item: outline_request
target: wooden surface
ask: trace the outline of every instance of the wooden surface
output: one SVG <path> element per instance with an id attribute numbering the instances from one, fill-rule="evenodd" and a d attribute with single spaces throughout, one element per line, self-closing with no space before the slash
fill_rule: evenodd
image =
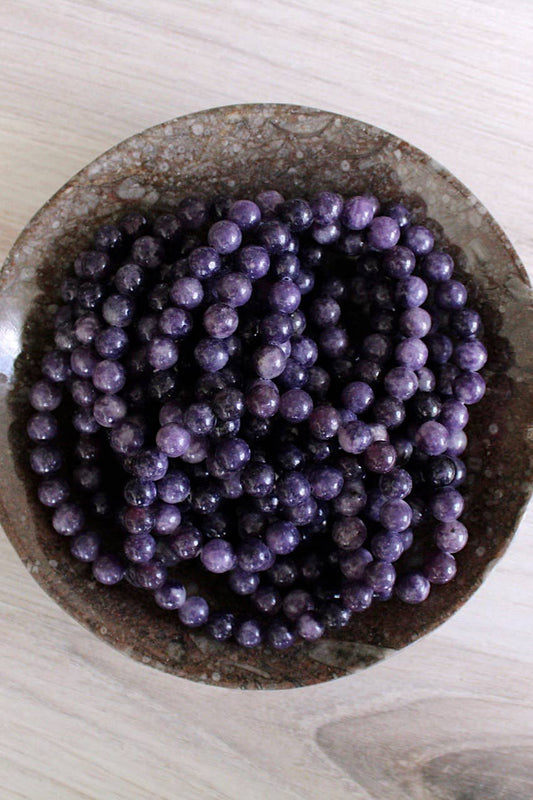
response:
<path id="1" fill-rule="evenodd" d="M 58 608 L 35 584 L 4 537 L 0 538 L 0 797 L 64 800 L 72 798 L 206 800 L 222 798 L 333 800 L 530 800 L 533 795 L 533 623 L 533 511 L 530 507 L 507 554 L 472 600 L 440 629 L 399 654 L 365 672 L 321 686 L 287 692 L 246 693 L 190 684 L 128 660 L 89 634 Z M 527 267 L 533 265 L 533 112 L 533 9 L 528 0 L 445 1 L 278 0 L 252 4 L 243 0 L 115 0 L 4 0 L 0 5 L 0 262 L 28 218 L 71 175 L 103 150 L 144 127 L 204 107 L 257 100 L 303 103 L 355 116 L 390 130 L 432 154 L 472 189 L 505 229 Z"/>

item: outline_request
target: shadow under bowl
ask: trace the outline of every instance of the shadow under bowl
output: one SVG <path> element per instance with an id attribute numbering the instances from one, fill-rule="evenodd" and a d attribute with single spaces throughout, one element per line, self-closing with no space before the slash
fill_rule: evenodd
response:
<path id="1" fill-rule="evenodd" d="M 0 468 L 0 520 L 18 554 L 35 579 L 73 617 L 116 648 L 145 663 L 188 679 L 237 688 L 286 688 L 322 682 L 366 666 L 411 643 L 448 618 L 475 590 L 511 540 L 531 492 L 533 465 L 533 296 L 528 278 L 512 246 L 490 214 L 456 178 L 422 152 L 386 132 L 347 117 L 299 106 L 252 104 L 203 111 L 150 128 L 109 150 L 71 179 L 29 222 L 6 259 L 0 278 L 0 445 L 3 456 Z M 88 567 L 71 559 L 66 541 L 53 532 L 47 511 L 36 502 L 35 484 L 26 467 L 24 425 L 28 414 L 27 387 L 37 377 L 35 356 L 41 352 L 56 304 L 58 282 L 78 251 L 90 243 L 95 227 L 132 209 L 172 211 L 186 194 L 250 196 L 269 186 L 289 196 L 308 196 L 325 187 L 347 195 L 370 190 L 383 200 L 404 200 L 421 220 L 426 215 L 441 244 L 449 248 L 469 289 L 470 302 L 482 315 L 489 358 L 485 373 L 488 387 L 484 401 L 472 409 L 466 458 L 469 474 L 465 520 L 471 535 L 466 549 L 457 555 L 458 575 L 452 583 L 436 588 L 422 606 L 410 606 L 394 601 L 375 605 L 345 628 L 314 644 L 301 644 L 282 654 L 263 646 L 248 652 L 230 643 L 218 644 L 202 633 L 182 629 L 174 615 L 158 609 L 149 597 L 125 584 L 110 588 L 94 583 Z"/>

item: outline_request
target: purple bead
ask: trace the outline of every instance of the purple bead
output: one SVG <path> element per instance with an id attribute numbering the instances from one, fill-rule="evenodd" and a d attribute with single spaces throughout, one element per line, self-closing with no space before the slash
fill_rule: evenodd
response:
<path id="1" fill-rule="evenodd" d="M 70 363 L 72 371 L 77 375 L 81 377 L 90 377 L 94 374 L 95 369 L 99 362 L 89 348 L 79 347 L 71 352 Z"/>
<path id="2" fill-rule="evenodd" d="M 300 616 L 296 623 L 296 629 L 299 636 L 306 641 L 315 641 L 322 637 L 325 630 L 323 625 L 317 617 L 310 613 L 306 612 Z"/>
<path id="3" fill-rule="evenodd" d="M 179 457 L 185 453 L 189 447 L 191 442 L 191 436 L 189 431 L 185 427 L 172 423 L 160 428 L 156 436 L 156 443 L 160 450 L 168 456 L 175 458 Z"/>
<path id="4" fill-rule="evenodd" d="M 459 492 L 452 488 L 443 488 L 432 496 L 430 503 L 430 508 L 433 515 L 436 519 L 442 522 L 452 522 L 462 515 L 464 507 L 464 501 L 462 496 Z"/>
<path id="5" fill-rule="evenodd" d="M 447 454 L 455 456 L 461 455 L 465 450 L 468 442 L 466 434 L 462 431 L 450 431 L 449 434 Z"/>
<path id="6" fill-rule="evenodd" d="M 378 250 L 387 250 L 393 247 L 398 243 L 400 236 L 400 229 L 397 223 L 393 218 L 386 216 L 379 216 L 374 218 L 370 224 L 367 236 L 367 241 L 370 246 Z"/>
<path id="7" fill-rule="evenodd" d="M 294 282 L 288 279 L 282 279 L 271 286 L 268 296 L 269 302 L 274 311 L 289 314 L 295 311 L 298 307 L 300 303 L 301 295 L 299 288 Z"/>
<path id="8" fill-rule="evenodd" d="M 243 440 L 239 438 L 223 440 L 217 447 L 215 451 L 215 457 L 217 462 L 226 470 L 231 472 L 242 468 L 249 461 L 251 453 L 249 445 Z"/>
<path id="9" fill-rule="evenodd" d="M 278 209 L 284 201 L 284 197 L 276 190 L 266 190 L 259 193 L 255 199 L 257 204 L 265 218 L 270 217 L 277 213 Z"/>
<path id="10" fill-rule="evenodd" d="M 430 590 L 430 584 L 426 577 L 421 572 L 413 571 L 399 576 L 394 588 L 396 596 L 402 601 L 409 604 L 417 604 L 422 602 L 429 596 Z"/>
<path id="11" fill-rule="evenodd" d="M 166 475 L 168 468 L 168 460 L 167 455 L 155 448 L 138 451 L 131 459 L 131 472 L 137 477 L 146 480 L 151 480 L 158 481 Z"/>
<path id="12" fill-rule="evenodd" d="M 345 201 L 341 215 L 341 221 L 345 227 L 351 230 L 361 230 L 367 227 L 372 221 L 375 211 L 375 206 L 372 198 L 365 196 L 354 196 Z"/>
<path id="13" fill-rule="evenodd" d="M 219 574 L 230 571 L 234 568 L 236 561 L 236 556 L 230 543 L 220 539 L 212 539 L 203 546 L 200 558 L 203 565 L 209 572 Z"/>
<path id="14" fill-rule="evenodd" d="M 96 581 L 107 586 L 114 585 L 121 581 L 125 573 L 125 569 L 120 559 L 116 556 L 112 554 L 100 555 L 92 564 L 92 573 Z"/>
<path id="15" fill-rule="evenodd" d="M 391 563 L 397 561 L 404 551 L 404 543 L 400 532 L 383 531 L 376 534 L 372 537 L 371 548 L 373 554 L 375 558 L 381 561 L 385 561 Z"/>
<path id="16" fill-rule="evenodd" d="M 339 495 L 342 489 L 344 482 L 344 477 L 342 471 L 330 466 L 328 467 L 319 467 L 310 472 L 309 479 L 313 495 L 318 499 L 328 501 L 333 499 Z"/>
<path id="17" fill-rule="evenodd" d="M 411 509 L 408 503 L 401 499 L 397 498 L 393 498 L 385 501 L 380 510 L 379 518 L 382 525 L 390 532 L 397 533 L 408 528 L 411 523 L 412 517 Z"/>
<path id="18" fill-rule="evenodd" d="M 176 506 L 164 503 L 157 506 L 155 517 L 154 528 L 155 532 L 161 536 L 167 536 L 173 534 L 179 526 L 181 521 L 181 512 Z"/>
<path id="19" fill-rule="evenodd" d="M 370 429 L 366 423 L 357 420 L 349 423 L 339 429 L 338 438 L 340 447 L 346 452 L 355 454 L 364 452 L 368 448 L 372 441 L 372 437 Z"/>
<path id="20" fill-rule="evenodd" d="M 249 245 L 242 248 L 239 252 L 237 258 L 237 262 L 240 270 L 252 281 L 258 280 L 267 275 L 270 267 L 270 259 L 267 250 L 263 247 L 253 245 Z"/>
<path id="21" fill-rule="evenodd" d="M 237 643 L 246 648 L 252 648 L 258 646 L 262 640 L 262 634 L 260 625 L 255 619 L 248 619 L 240 623 L 236 628 L 234 634 Z"/>
<path id="22" fill-rule="evenodd" d="M 113 294 L 105 300 L 102 306 L 102 315 L 106 323 L 111 326 L 121 327 L 127 327 L 132 321 L 135 309 L 134 301 L 129 297 L 119 294 Z"/>
<path id="23" fill-rule="evenodd" d="M 253 497 L 265 497 L 271 493 L 274 487 L 275 479 L 275 473 L 273 469 L 270 465 L 261 463 L 249 463 L 242 472 L 241 477 L 242 488 L 248 494 Z"/>
<path id="24" fill-rule="evenodd" d="M 359 613 L 364 611 L 370 607 L 373 599 L 373 589 L 368 585 L 360 581 L 356 580 L 345 585 L 341 594 L 343 606 L 353 612 Z"/>
<path id="25" fill-rule="evenodd" d="M 443 402 L 439 420 L 450 432 L 459 431 L 463 429 L 468 422 L 469 414 L 467 407 L 459 401 L 454 399 L 449 399 Z"/>
<path id="26" fill-rule="evenodd" d="M 272 615 L 278 612 L 281 606 L 281 596 L 278 590 L 271 586 L 265 585 L 263 586 L 259 586 L 255 593 L 251 597 L 252 602 L 257 610 L 263 615 Z"/>
<path id="27" fill-rule="evenodd" d="M 94 369 L 92 379 L 95 388 L 102 392 L 113 394 L 118 392 L 124 387 L 126 380 L 125 370 L 121 363 L 109 360 L 105 360 L 98 363 Z"/>
<path id="28" fill-rule="evenodd" d="M 428 349 L 426 345 L 421 339 L 412 337 L 405 339 L 397 345 L 395 352 L 396 359 L 398 363 L 412 370 L 416 371 L 422 368 L 425 364 L 428 358 Z"/>
<path id="29" fill-rule="evenodd" d="M 287 251 L 291 240 L 291 233 L 288 225 L 278 220 L 268 220 L 259 224 L 256 235 L 260 245 L 271 255 L 276 255 Z"/>
<path id="30" fill-rule="evenodd" d="M 227 641 L 233 634 L 235 620 L 233 614 L 216 612 L 210 616 L 207 626 L 207 629 L 211 637 L 217 641 Z"/>
<path id="31" fill-rule="evenodd" d="M 260 418 L 264 419 L 272 417 L 278 411 L 280 401 L 279 392 L 276 386 L 269 381 L 258 381 L 249 391 L 245 398 L 245 403 L 247 408 L 250 413 Z"/>
<path id="32" fill-rule="evenodd" d="M 279 621 L 275 621 L 267 628 L 267 638 L 268 644 L 276 650 L 283 650 L 287 649 L 293 645 L 295 640 L 294 635 L 286 625 Z"/>
<path id="33" fill-rule="evenodd" d="M 137 424 L 128 420 L 124 420 L 117 425 L 110 433 L 110 446 L 114 451 L 123 455 L 131 455 L 138 451 L 142 446 L 144 442 L 144 434 L 142 428 Z"/>
<path id="34" fill-rule="evenodd" d="M 371 406 L 374 399 L 374 393 L 371 387 L 367 384 L 361 381 L 357 381 L 347 384 L 342 391 L 341 398 L 343 405 L 348 409 L 357 414 L 363 413 Z"/>
<path id="35" fill-rule="evenodd" d="M 440 333 L 434 333 L 426 338 L 426 342 L 430 360 L 436 364 L 445 364 L 450 358 L 453 351 L 453 344 L 450 338 L 444 334 Z"/>
<path id="36" fill-rule="evenodd" d="M 234 308 L 245 305 L 250 299 L 252 292 L 252 286 L 250 278 L 239 272 L 230 272 L 219 279 L 216 285 L 216 288 L 219 299 L 224 303 Z"/>
<path id="37" fill-rule="evenodd" d="M 142 267 L 149 269 L 155 269 L 160 265 L 164 257 L 164 249 L 160 240 L 150 236 L 141 236 L 133 243 L 131 251 L 131 260 Z"/>
<path id="38" fill-rule="evenodd" d="M 421 306 L 426 301 L 428 294 L 428 289 L 427 285 L 423 279 L 415 275 L 411 275 L 398 281 L 396 288 L 395 296 L 397 301 L 400 306 L 407 309 Z"/>
<path id="39" fill-rule="evenodd" d="M 423 570 L 425 575 L 430 582 L 434 584 L 445 584 L 452 580 L 455 576 L 457 571 L 457 567 L 455 559 L 451 554 L 440 551 L 436 551 L 433 555 L 431 555 L 425 563 Z"/>
<path id="40" fill-rule="evenodd" d="M 63 503 L 55 509 L 52 518 L 52 524 L 57 533 L 64 536 L 72 536 L 78 533 L 83 527 L 85 520 L 85 516 L 82 509 L 74 503 Z"/>
<path id="41" fill-rule="evenodd" d="M 128 335 L 122 328 L 116 327 L 109 327 L 99 332 L 95 338 L 95 348 L 98 354 L 104 359 L 108 359 L 112 360 L 120 358 L 125 352 L 129 343 Z"/>
<path id="42" fill-rule="evenodd" d="M 159 319 L 159 329 L 161 333 L 172 339 L 181 339 L 187 336 L 191 333 L 193 326 L 193 317 L 188 311 L 182 308 L 170 307 L 163 311 Z"/>
<path id="43" fill-rule="evenodd" d="M 309 418 L 309 428 L 314 437 L 320 440 L 327 440 L 332 438 L 337 434 L 340 425 L 339 414 L 333 407 L 326 405 L 322 405 L 314 408 Z"/>
<path id="44" fill-rule="evenodd" d="M 28 421 L 26 428 L 28 436 L 31 440 L 36 442 L 53 440 L 58 435 L 58 423 L 55 417 L 50 413 L 45 411 L 33 414 Z"/>
<path id="45" fill-rule="evenodd" d="M 365 523 L 357 517 L 340 517 L 334 520 L 331 530 L 331 536 L 333 541 L 341 550 L 348 551 L 358 550 L 365 541 L 367 534 Z"/>
<path id="46" fill-rule="evenodd" d="M 385 390 L 393 397 L 399 400 L 406 400 L 414 395 L 418 387 L 418 382 L 417 377 L 414 371 L 404 366 L 392 368 L 385 376 L 384 381 Z"/>
<path id="47" fill-rule="evenodd" d="M 406 246 L 410 248 L 415 254 L 417 256 L 427 255 L 433 249 L 434 243 L 434 239 L 433 235 L 426 227 L 419 225 L 414 225 L 410 227 L 404 228 L 403 235 L 403 240 Z"/>
<path id="48" fill-rule="evenodd" d="M 450 330 L 455 336 L 461 339 L 468 339 L 479 333 L 481 328 L 481 320 L 479 314 L 474 310 L 467 308 L 462 308 L 451 313 L 450 318 Z"/>
<path id="49" fill-rule="evenodd" d="M 263 571 L 270 568 L 273 563 L 273 555 L 268 546 L 259 539 L 252 537 L 240 545 L 237 554 L 238 567 L 247 572 L 256 572 Z"/>
<path id="50" fill-rule="evenodd" d="M 408 309 L 402 313 L 399 319 L 399 326 L 402 333 L 406 336 L 419 338 L 424 337 L 430 332 L 431 326 L 431 316 L 426 310 L 419 307 L 414 307 Z"/>
<path id="51" fill-rule="evenodd" d="M 422 271 L 425 278 L 435 282 L 440 282 L 449 280 L 453 274 L 454 264 L 452 257 L 444 252 L 434 251 L 426 256 L 422 264 Z"/>
<path id="52" fill-rule="evenodd" d="M 157 605 L 166 610 L 178 610 L 182 607 L 186 600 L 186 591 L 183 585 L 176 581 L 168 581 L 159 588 L 154 591 L 154 598 Z"/>
<path id="53" fill-rule="evenodd" d="M 322 367 L 313 366 L 309 370 L 307 376 L 306 388 L 312 395 L 314 394 L 321 397 L 327 393 L 331 383 L 331 379 L 329 373 Z"/>
<path id="54" fill-rule="evenodd" d="M 437 285 L 435 292 L 435 302 L 438 307 L 447 310 L 461 309 L 465 304 L 467 300 L 467 291 L 465 286 L 461 282 L 454 280 L 448 280 Z"/>
<path id="55" fill-rule="evenodd" d="M 178 216 L 186 228 L 191 229 L 201 228 L 207 222 L 208 214 L 206 202 L 201 197 L 189 196 L 180 201 L 178 208 Z"/>
<path id="56" fill-rule="evenodd" d="M 276 488 L 279 499 L 282 505 L 286 507 L 294 507 L 299 505 L 309 498 L 311 493 L 311 488 L 308 480 L 302 473 L 295 471 L 287 473 L 279 478 Z"/>
<path id="57" fill-rule="evenodd" d="M 433 531 L 433 536 L 435 544 L 441 551 L 449 553 L 455 553 L 460 551 L 466 546 L 468 539 L 468 532 L 465 526 L 460 521 L 454 520 L 446 522 L 442 522 L 435 527 Z"/>
<path id="58" fill-rule="evenodd" d="M 299 233 L 309 228 L 313 221 L 313 212 L 308 202 L 300 198 L 295 198 L 286 201 L 277 209 L 277 213 L 282 220 L 289 225 L 291 232 L 295 233 Z"/>
<path id="59" fill-rule="evenodd" d="M 206 247 L 202 246 L 194 249 L 188 256 L 188 261 L 190 273 L 193 277 L 200 280 L 204 280 L 216 274 L 221 268 L 221 261 L 218 251 L 212 247 Z"/>
<path id="60" fill-rule="evenodd" d="M 382 592 L 390 588 L 394 585 L 396 577 L 395 569 L 393 565 L 387 562 L 376 561 L 367 565 L 364 572 L 364 581 L 377 593 Z"/>
<path id="61" fill-rule="evenodd" d="M 387 443 L 382 441 L 375 441 L 367 449 L 364 456 L 364 462 L 366 467 L 371 471 L 381 474 L 389 472 L 394 468 L 396 461 L 396 451 L 393 445 Z"/>
<path id="62" fill-rule="evenodd" d="M 329 245 L 339 240 L 341 233 L 341 227 L 338 221 L 334 221 L 325 225 L 313 224 L 311 230 L 311 234 L 315 242 L 321 245 Z"/>
<path id="63" fill-rule="evenodd" d="M 128 296 L 132 296 L 138 294 L 144 286 L 144 273 L 141 267 L 133 263 L 126 263 L 118 269 L 113 279 L 116 288 L 119 293 Z"/>
<path id="64" fill-rule="evenodd" d="M 342 516 L 353 517 L 357 516 L 365 506 L 367 501 L 367 497 L 364 486 L 361 480 L 355 479 L 345 481 L 342 491 L 333 502 L 333 508 L 336 513 Z"/>
<path id="65" fill-rule="evenodd" d="M 43 377 L 55 383 L 60 383 L 65 381 L 71 376 L 70 360 L 67 353 L 58 350 L 54 350 L 44 355 L 41 362 L 41 370 Z"/>
<path id="66" fill-rule="evenodd" d="M 103 395 L 96 400 L 93 407 L 93 415 L 98 424 L 103 427 L 110 428 L 114 426 L 127 415 L 127 405 L 122 398 L 112 395 Z"/>
<path id="67" fill-rule="evenodd" d="M 342 328 L 334 326 L 327 326 L 321 332 L 319 338 L 319 346 L 324 356 L 331 358 L 341 357 L 348 347 L 349 341 L 346 331 Z"/>
<path id="68" fill-rule="evenodd" d="M 342 212 L 343 206 L 343 198 L 338 194 L 328 191 L 322 191 L 313 197 L 310 203 L 310 206 L 314 220 L 320 225 L 327 225 L 337 220 Z"/>
<path id="69" fill-rule="evenodd" d="M 201 596 L 190 596 L 185 600 L 183 604 L 179 609 L 178 613 L 181 622 L 188 627 L 195 628 L 204 625 L 207 621 L 209 614 L 209 607 L 207 602 Z"/>
<path id="70" fill-rule="evenodd" d="M 101 540 L 99 534 L 95 532 L 82 532 L 74 536 L 71 541 L 70 548 L 70 552 L 77 560 L 88 563 L 93 562 L 99 556 Z"/>
<path id="71" fill-rule="evenodd" d="M 277 555 L 286 555 L 294 551 L 300 541 L 300 535 L 298 529 L 293 523 L 286 521 L 278 521 L 268 527 L 265 534 L 265 539 L 267 544 L 271 551 Z"/>
<path id="72" fill-rule="evenodd" d="M 90 280 L 97 280 L 106 276 L 109 271 L 111 262 L 109 256 L 102 252 L 89 251 L 85 251 L 76 258 L 74 264 L 74 271 L 79 278 Z"/>
<path id="73" fill-rule="evenodd" d="M 416 433 L 415 438 L 416 447 L 422 452 L 432 456 L 440 455 L 445 452 L 448 446 L 448 431 L 442 424 L 433 420 L 431 420 L 422 424 Z"/>
<path id="74" fill-rule="evenodd" d="M 256 350 L 253 355 L 253 363 L 257 373 L 260 377 L 269 380 L 279 376 L 284 371 L 286 364 L 286 359 L 283 353 L 279 347 L 275 345 L 263 345 Z"/>
<path id="75" fill-rule="evenodd" d="M 454 360 L 458 367 L 467 371 L 476 372 L 482 369 L 487 360 L 487 351 L 483 344 L 474 338 L 474 340 L 458 342 L 455 346 L 453 356 Z"/>
<path id="76" fill-rule="evenodd" d="M 232 335 L 236 330 L 238 326 L 239 320 L 237 312 L 229 305 L 222 303 L 217 303 L 210 306 L 205 312 L 203 318 L 204 327 L 210 336 L 217 339 L 225 339 Z"/>
<path id="77" fill-rule="evenodd" d="M 313 409 L 313 402 L 311 396 L 306 392 L 301 389 L 295 388 L 289 390 L 281 395 L 279 405 L 279 412 L 282 417 L 290 422 L 297 423 L 301 422 L 309 417 Z"/>
<path id="78" fill-rule="evenodd" d="M 455 398 L 466 405 L 475 404 L 481 400 L 485 393 L 486 387 L 484 379 L 477 373 L 464 372 L 457 376 L 453 382 L 453 391 Z"/>
<path id="79" fill-rule="evenodd" d="M 230 206 L 227 216 L 230 221 L 234 223 L 243 231 L 247 231 L 251 230 L 257 226 L 261 220 L 261 211 L 258 205 L 252 201 L 248 200 L 238 200 Z"/>
<path id="80" fill-rule="evenodd" d="M 300 335 L 291 336 L 291 357 L 303 366 L 308 367 L 312 366 L 315 362 L 318 356 L 318 349 L 316 343 L 308 337 Z"/>
<path id="81" fill-rule="evenodd" d="M 38 491 L 38 498 L 42 505 L 52 508 L 57 507 L 67 499 L 70 493 L 70 489 L 68 483 L 62 478 L 53 477 L 44 480 L 39 484 Z"/>
<path id="82" fill-rule="evenodd" d="M 156 543 L 153 537 L 149 534 L 139 534 L 127 537 L 124 542 L 124 553 L 127 559 L 132 563 L 146 563 L 151 560 L 155 553 Z"/>
<path id="83" fill-rule="evenodd" d="M 334 298 L 330 297 L 321 297 L 313 300 L 310 309 L 310 319 L 319 327 L 323 327 L 334 326 L 339 321 L 341 312 L 340 306 Z"/>
<path id="84" fill-rule="evenodd" d="M 171 546 L 173 551 L 183 560 L 190 560 L 197 557 L 200 553 L 202 544 L 202 536 L 198 530 L 192 525 L 182 525 L 179 531 L 171 540 Z"/>
<path id="85" fill-rule="evenodd" d="M 165 584 L 167 577 L 167 569 L 161 562 L 155 560 L 142 564 L 138 564 L 131 568 L 135 584 L 140 588 L 155 590 L 160 588 Z"/>
<path id="86" fill-rule="evenodd" d="M 175 305 L 189 310 L 195 308 L 201 304 L 204 296 L 204 291 L 201 283 L 196 277 L 180 277 L 172 285 L 170 292 L 170 298 Z"/>
<path id="87" fill-rule="evenodd" d="M 224 368 L 228 362 L 229 358 L 228 348 L 224 341 L 214 338 L 206 338 L 199 341 L 194 350 L 194 355 L 197 362 L 201 368 L 207 372 L 212 373 L 216 372 Z"/>
<path id="88" fill-rule="evenodd" d="M 169 470 L 164 477 L 157 481 L 157 492 L 160 499 L 166 503 L 174 504 L 184 502 L 190 494 L 191 487 L 189 478 L 185 473 L 178 470 Z"/>
<path id="89" fill-rule="evenodd" d="M 243 570 L 238 567 L 231 571 L 228 582 L 230 589 L 235 593 L 242 596 L 253 594 L 259 585 L 260 578 L 258 574 L 256 573 Z"/>

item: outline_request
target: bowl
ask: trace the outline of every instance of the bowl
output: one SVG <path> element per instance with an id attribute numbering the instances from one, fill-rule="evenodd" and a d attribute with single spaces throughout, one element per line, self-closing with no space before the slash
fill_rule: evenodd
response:
<path id="1" fill-rule="evenodd" d="M 0 519 L 11 542 L 33 577 L 65 610 L 95 634 L 133 658 L 182 677 L 224 686 L 246 688 L 286 688 L 326 681 L 371 664 L 413 642 L 444 621 L 472 595 L 510 542 L 530 495 L 533 466 L 533 294 L 524 268 L 504 233 L 481 203 L 450 173 L 424 153 L 387 132 L 348 117 L 309 108 L 288 105 L 253 104 L 205 110 L 155 126 L 115 146 L 78 173 L 44 205 L 17 238 L 0 275 L 0 445 L 3 455 L 0 471 Z M 303 643 L 282 654 L 264 646 L 249 651 L 212 641 L 199 631 L 183 630 L 170 613 L 161 610 L 131 586 L 103 587 L 91 580 L 89 568 L 71 559 L 66 542 L 53 531 L 46 511 L 36 503 L 34 482 L 26 469 L 24 423 L 27 413 L 27 386 L 36 378 L 35 357 L 41 350 L 55 305 L 59 277 L 90 239 L 95 227 L 131 209 L 172 210 L 186 194 L 252 196 L 259 188 L 274 187 L 288 196 L 309 195 L 326 186 L 347 195 L 371 189 L 380 199 L 405 201 L 419 218 L 428 216 L 430 226 L 448 247 L 469 290 L 470 301 L 482 316 L 489 359 L 485 372 L 488 388 L 484 400 L 472 409 L 466 462 L 469 470 L 468 505 L 464 520 L 470 531 L 469 544 L 458 556 L 458 575 L 452 583 L 436 588 L 421 606 L 408 606 L 392 600 L 355 617 L 350 626 L 314 644 Z"/>

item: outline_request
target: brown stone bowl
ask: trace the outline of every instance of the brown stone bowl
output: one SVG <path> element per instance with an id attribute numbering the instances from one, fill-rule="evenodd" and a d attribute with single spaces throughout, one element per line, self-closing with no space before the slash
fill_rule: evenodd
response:
<path id="1" fill-rule="evenodd" d="M 325 681 L 371 664 L 417 639 L 448 618 L 473 593 L 510 542 L 531 492 L 533 441 L 533 294 L 526 274 L 509 241 L 489 213 L 456 178 L 422 152 L 386 132 L 349 118 L 304 107 L 260 104 L 218 108 L 170 121 L 133 137 L 109 150 L 75 176 L 34 216 L 13 246 L 0 277 L 0 407 L 1 465 L 0 520 L 24 564 L 39 583 L 70 614 L 105 641 L 142 662 L 189 679 L 240 688 L 286 688 Z M 174 615 L 157 608 L 150 598 L 126 584 L 107 589 L 92 581 L 89 567 L 75 562 L 69 555 L 67 542 L 52 530 L 47 512 L 36 503 L 34 482 L 27 470 L 24 426 L 28 413 L 26 397 L 28 384 L 36 377 L 36 362 L 46 342 L 60 277 L 78 251 L 88 245 L 95 227 L 132 209 L 172 210 L 180 198 L 189 193 L 253 196 L 259 188 L 275 187 L 287 196 L 308 195 L 325 186 L 348 195 L 370 189 L 383 200 L 404 200 L 420 219 L 425 215 L 439 238 L 450 250 L 469 289 L 470 301 L 482 314 L 489 359 L 485 374 L 489 387 L 485 399 L 472 410 L 466 459 L 469 472 L 465 521 L 470 531 L 469 544 L 458 556 L 458 576 L 451 584 L 434 588 L 427 602 L 415 608 L 391 600 L 355 617 L 350 626 L 314 644 L 302 643 L 284 654 L 263 646 L 248 653 L 230 643 L 217 644 L 200 632 L 182 630 Z"/>

